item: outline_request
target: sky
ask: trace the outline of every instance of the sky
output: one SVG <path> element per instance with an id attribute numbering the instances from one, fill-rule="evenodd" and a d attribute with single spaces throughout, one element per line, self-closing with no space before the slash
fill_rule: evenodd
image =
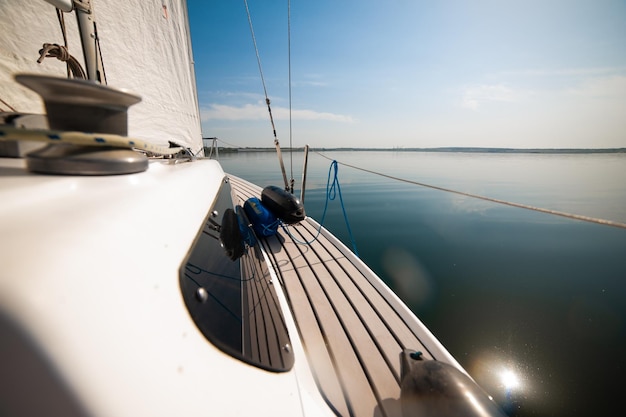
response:
<path id="1" fill-rule="evenodd" d="M 288 0 L 247 0 L 280 146 L 399 148 L 470 147 L 533 148 L 603 148 L 626 147 L 626 0 L 315 0 L 292 0 L 288 11 Z M 203 137 L 218 137 L 225 146 L 272 147 L 274 139 L 244 0 L 188 0 Z M 291 125 L 290 121 L 289 58 L 291 55 Z"/>

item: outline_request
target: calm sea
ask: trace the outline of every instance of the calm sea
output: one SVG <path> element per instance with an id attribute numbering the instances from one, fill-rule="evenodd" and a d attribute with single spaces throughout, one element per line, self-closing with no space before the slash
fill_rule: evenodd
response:
<path id="1" fill-rule="evenodd" d="M 540 207 L 626 223 L 626 154 L 502 154 L 350 151 L 323 153 L 339 162 L 338 176 L 348 218 L 360 257 L 390 285 L 489 394 L 493 396 L 511 416 L 584 416 L 613 414 L 623 406 L 626 365 L 626 229 L 594 224 L 497 204 L 402 182 L 347 167 L 344 163 L 422 183 Z M 220 155 L 225 170 L 263 186 L 283 184 L 276 155 L 270 151 Z M 306 213 L 320 221 L 324 205 L 330 160 L 311 153 L 305 197 Z M 329 203 L 325 226 L 352 247 L 338 199 Z M 289 153 L 284 154 L 288 176 L 293 168 L 299 191 L 303 154 L 295 151 L 292 164 Z"/>

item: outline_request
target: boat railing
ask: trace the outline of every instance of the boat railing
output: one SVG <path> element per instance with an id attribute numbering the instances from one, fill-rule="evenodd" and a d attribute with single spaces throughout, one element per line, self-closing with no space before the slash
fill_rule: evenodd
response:
<path id="1" fill-rule="evenodd" d="M 210 138 L 203 138 L 203 143 L 205 156 L 210 159 L 214 159 L 219 160 L 219 156 L 218 137 L 212 137 Z"/>

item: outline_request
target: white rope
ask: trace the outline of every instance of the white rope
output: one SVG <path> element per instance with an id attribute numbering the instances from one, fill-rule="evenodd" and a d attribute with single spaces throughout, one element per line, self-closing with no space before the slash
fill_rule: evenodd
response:
<path id="1" fill-rule="evenodd" d="M 164 155 L 173 155 L 184 149 L 181 147 L 174 147 L 172 148 L 167 145 L 152 144 L 143 140 L 114 134 L 77 132 L 73 131 L 61 131 L 38 129 L 25 129 L 6 126 L 0 126 L 0 140 L 24 140 L 54 143 L 63 143 L 88 146 L 109 146 L 133 149 Z"/>

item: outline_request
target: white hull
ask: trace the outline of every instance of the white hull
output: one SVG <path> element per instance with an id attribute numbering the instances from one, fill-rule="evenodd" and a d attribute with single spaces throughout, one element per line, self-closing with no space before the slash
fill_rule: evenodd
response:
<path id="1" fill-rule="evenodd" d="M 29 174 L 23 170 L 23 161 L 3 159 L 0 168 L 0 182 L 0 234 L 2 238 L 0 249 L 0 301 L 3 316 L 25 332 L 36 349 L 44 349 L 44 356 L 53 366 L 88 413 L 101 416 L 172 415 L 317 415 L 314 385 L 307 390 L 307 381 L 311 381 L 301 348 L 294 344 L 297 356 L 295 372 L 277 373 L 260 370 L 224 354 L 205 339 L 190 318 L 180 293 L 178 271 L 206 215 L 224 175 L 217 162 L 207 160 L 191 164 L 152 163 L 148 172 L 127 176 L 101 177 L 52 177 Z M 27 387 L 7 384 L 3 393 L 3 401 L 24 401 L 21 395 Z M 17 374 L 24 372 L 24 363 L 14 363 L 12 351 L 2 354 L 2 368 Z M 34 410 L 45 411 L 46 403 L 32 402 Z M 303 402 L 308 403 L 304 414 Z"/>

